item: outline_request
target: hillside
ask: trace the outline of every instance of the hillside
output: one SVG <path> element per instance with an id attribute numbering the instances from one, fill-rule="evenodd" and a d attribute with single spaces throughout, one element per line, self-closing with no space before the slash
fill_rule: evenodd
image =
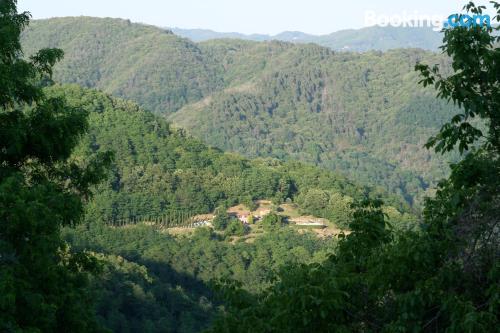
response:
<path id="1" fill-rule="evenodd" d="M 186 210 L 196 213 L 210 213 L 217 207 L 238 204 L 253 205 L 255 199 L 271 198 L 277 203 L 287 201 L 300 208 L 300 212 L 323 216 L 337 225 L 345 227 L 352 215 L 349 203 L 366 195 L 392 200 L 383 193 L 354 184 L 334 173 L 298 163 L 285 163 L 272 159 L 254 161 L 212 149 L 174 129 L 162 118 L 142 109 L 132 102 L 114 98 L 101 92 L 72 85 L 46 88 L 48 97 L 65 97 L 69 106 L 88 113 L 89 128 L 71 159 L 84 164 L 94 153 L 112 151 L 115 155 L 107 181 L 94 188 L 92 199 L 86 205 L 86 223 L 78 227 L 64 228 L 64 236 L 74 250 L 91 251 L 101 262 L 102 272 L 91 280 L 91 288 L 99 324 L 113 331 L 141 331 L 146 327 L 152 331 L 187 332 L 198 332 L 207 327 L 219 309 L 220 301 L 214 295 L 213 282 L 228 277 L 240 282 L 244 289 L 254 293 L 268 287 L 270 274 L 286 264 L 320 262 L 335 248 L 336 237 L 318 238 L 314 232 L 299 234 L 291 228 L 280 228 L 253 235 L 250 241 L 231 237 L 231 230 L 214 233 L 210 228 L 198 228 L 189 236 L 182 235 L 176 236 L 147 224 L 128 225 L 121 227 L 109 226 L 107 222 L 122 218 L 157 217 L 174 210 Z M 396 226 L 415 225 L 413 217 L 387 205 L 385 209 Z"/>
<path id="2" fill-rule="evenodd" d="M 411 203 L 420 200 L 423 193 L 437 179 L 444 176 L 447 162 L 423 148 L 425 141 L 457 110 L 436 99 L 432 92 L 417 87 L 418 77 L 413 68 L 416 62 L 439 63 L 446 69 L 445 59 L 437 55 L 413 49 L 358 55 L 350 53 L 338 54 L 314 45 L 296 46 L 279 42 L 267 43 L 253 43 L 220 40 L 201 43 L 200 48 L 225 64 L 226 74 L 233 82 L 231 86 L 196 103 L 189 104 L 168 117 L 177 125 L 186 129 L 209 144 L 227 150 L 240 152 L 248 156 L 270 156 L 282 159 L 297 159 L 338 171 L 364 183 L 383 186 Z M 248 81 L 237 79 L 249 75 Z"/>
<path id="3" fill-rule="evenodd" d="M 171 28 L 170 30 L 180 36 L 188 38 L 195 42 L 200 42 L 209 40 L 226 38 L 250 40 L 255 41 L 264 41 L 277 40 L 296 43 L 314 43 L 339 51 L 347 51 L 364 52 L 372 50 L 383 51 L 401 48 L 419 48 L 431 51 L 438 51 L 438 47 L 441 45 L 442 37 L 441 33 L 435 31 L 431 28 L 391 27 L 379 27 L 375 26 L 358 29 L 341 30 L 330 34 L 322 35 L 313 35 L 304 33 L 297 31 L 288 31 L 275 35 L 253 34 L 249 35 L 238 33 L 230 33 L 218 32 L 206 29 L 189 29 Z"/>
<path id="4" fill-rule="evenodd" d="M 253 200 L 270 199 L 278 203 L 288 200 L 296 201 L 305 212 L 312 211 L 342 225 L 335 217 L 345 215 L 345 209 L 329 198 L 361 198 L 366 194 L 375 197 L 385 197 L 402 211 L 408 208 L 395 198 L 390 198 L 384 192 L 355 184 L 332 172 L 294 162 L 286 163 L 269 159 L 250 160 L 209 147 L 177 130 L 171 128 L 169 123 L 131 102 L 113 98 L 98 91 L 83 89 L 75 85 L 61 87 L 57 86 L 48 90 L 49 96 L 64 96 L 71 107 L 77 107 L 89 113 L 89 130 L 74 154 L 75 159 L 84 161 L 97 152 L 114 152 L 114 162 L 107 180 L 96 189 L 94 197 L 87 207 L 87 219 L 91 221 L 109 221 L 124 218 L 161 216 L 175 210 L 185 210 L 195 214 L 211 213 L 219 206 L 229 206 L 241 203 L 252 205 Z M 314 200 L 319 195 L 325 197 L 324 201 Z"/>
<path id="5" fill-rule="evenodd" d="M 55 77 L 58 82 L 75 83 L 86 87 L 97 88 L 117 96 L 133 99 L 150 110 L 158 112 L 171 112 L 190 102 L 196 101 L 214 91 L 221 85 L 222 81 L 216 71 L 217 66 L 204 56 L 197 45 L 186 39 L 182 39 L 167 31 L 146 25 L 134 24 L 127 20 L 117 19 L 102 19 L 86 17 L 58 18 L 47 20 L 33 21 L 23 34 L 23 51 L 28 55 L 43 47 L 56 47 L 65 50 L 64 60 L 57 66 Z"/>
<path id="6" fill-rule="evenodd" d="M 446 175 L 446 159 L 432 155 L 421 146 L 455 110 L 434 98 L 434 93 L 417 87 L 418 78 L 413 69 L 416 62 L 439 63 L 446 68 L 447 60 L 441 55 L 414 49 L 390 51 L 386 53 L 370 52 L 365 54 L 339 53 L 312 44 L 304 45 L 281 42 L 257 42 L 229 39 L 195 43 L 158 28 L 130 23 L 124 20 L 87 18 L 83 17 L 35 21 L 23 35 L 24 54 L 29 55 L 36 49 L 49 46 L 62 48 L 66 53 L 65 59 L 55 67 L 55 80 L 65 83 L 77 83 L 86 87 L 96 87 L 114 95 L 131 99 L 150 110 L 167 115 L 176 124 L 210 145 L 252 157 L 274 157 L 286 160 L 296 159 L 337 171 L 360 183 L 383 187 L 411 204 L 420 203 L 425 191 L 440 178 Z"/>

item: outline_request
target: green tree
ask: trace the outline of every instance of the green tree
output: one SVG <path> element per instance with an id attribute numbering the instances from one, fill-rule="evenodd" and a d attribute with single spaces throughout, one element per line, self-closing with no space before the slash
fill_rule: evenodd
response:
<path id="1" fill-rule="evenodd" d="M 221 207 L 220 207 L 215 211 L 215 216 L 212 222 L 212 224 L 215 230 L 217 230 L 221 231 L 226 229 L 230 222 L 230 218 L 225 208 Z"/>
<path id="2" fill-rule="evenodd" d="M 267 214 L 269 215 L 264 216 L 261 222 L 261 224 L 264 230 L 269 231 L 274 231 L 280 228 L 284 225 L 283 217 L 279 215 L 274 213 Z"/>
<path id="3" fill-rule="evenodd" d="M 229 223 L 225 231 L 225 234 L 231 236 L 244 236 L 246 232 L 246 229 L 244 225 L 241 221 L 234 219 Z"/>
<path id="4" fill-rule="evenodd" d="M 42 49 L 28 60 L 23 59 L 19 41 L 21 32 L 29 22 L 29 13 L 17 13 L 16 0 L 2 0 L 0 4 L 0 113 L 0 325 L 1 331 L 18 331 L 47 332 L 60 331 L 83 332 L 97 330 L 94 319 L 92 302 L 87 291 L 87 275 L 83 272 L 95 270 L 97 266 L 96 260 L 84 253 L 72 253 L 60 236 L 60 227 L 78 224 L 83 212 L 83 200 L 90 196 L 90 187 L 104 175 L 104 167 L 109 161 L 109 154 L 99 155 L 92 160 L 81 163 L 70 159 L 70 154 L 87 127 L 86 114 L 76 109 L 68 108 L 63 99 L 45 97 L 41 86 L 51 83 L 52 66 L 64 55 L 60 49 Z"/>

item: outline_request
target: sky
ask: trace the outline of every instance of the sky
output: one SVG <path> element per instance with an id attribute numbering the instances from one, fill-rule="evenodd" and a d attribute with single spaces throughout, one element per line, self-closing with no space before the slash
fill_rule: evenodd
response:
<path id="1" fill-rule="evenodd" d="M 413 1 L 397 0 L 237 0 L 75 0 L 18 0 L 18 10 L 23 11 L 30 11 L 34 19 L 67 16 L 79 16 L 114 17 L 128 19 L 134 22 L 143 23 L 164 27 L 195 28 L 209 29 L 222 32 L 229 32 L 275 34 L 285 31 L 300 31 L 312 34 L 326 34 L 344 29 L 356 29 L 365 26 L 365 16 L 369 10 L 379 15 L 405 15 L 403 13 L 425 15 L 439 15 L 443 17 L 459 12 L 468 1 L 460 0 L 417 0 Z M 476 3 L 487 3 L 481 0 Z"/>

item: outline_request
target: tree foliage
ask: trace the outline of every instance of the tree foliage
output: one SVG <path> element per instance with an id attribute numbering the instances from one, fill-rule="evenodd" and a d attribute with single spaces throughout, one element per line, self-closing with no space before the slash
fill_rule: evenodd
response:
<path id="1" fill-rule="evenodd" d="M 128 332 L 144 331 L 161 332 L 197 332 L 208 327 L 221 306 L 221 300 L 214 294 L 212 282 L 227 279 L 238 281 L 247 292 L 254 293 L 264 289 L 270 285 L 273 273 L 288 263 L 307 263 L 320 261 L 334 250 L 335 239 L 318 240 L 313 234 L 300 235 L 291 229 L 285 229 L 259 236 L 254 242 L 234 241 L 208 228 L 199 228 L 190 236 L 173 237 L 166 233 L 161 233 L 148 226 L 141 225 L 124 228 L 114 228 L 100 225 L 91 225 L 65 229 L 65 236 L 72 243 L 74 248 L 91 250 L 98 253 L 108 253 L 107 255 L 95 254 L 103 263 L 103 273 L 93 278 L 91 286 L 96 303 L 97 318 L 101 325 L 113 331 Z M 231 231 L 231 224 L 226 231 Z M 237 220 L 238 226 L 243 225 Z"/>
<path id="2" fill-rule="evenodd" d="M 270 213 L 262 218 L 262 220 L 260 223 L 265 231 L 275 231 L 282 227 L 284 224 L 283 217 L 274 213 Z"/>
<path id="3" fill-rule="evenodd" d="M 63 98 L 47 98 L 41 86 L 50 83 L 53 64 L 63 56 L 62 51 L 57 49 L 42 49 L 27 60 L 23 59 L 19 40 L 21 32 L 29 22 L 29 13 L 17 13 L 16 1 L 4 0 L 0 4 L 0 120 L 0 330 L 40 332 L 63 331 L 81 332 L 94 331 L 98 329 L 94 319 L 93 306 L 87 289 L 87 276 L 84 272 L 97 269 L 97 261 L 83 252 L 73 253 L 60 236 L 62 226 L 76 225 L 81 219 L 84 208 L 84 199 L 90 195 L 91 186 L 99 181 L 110 158 L 107 154 L 95 155 L 84 163 L 70 160 L 70 156 L 79 139 L 87 127 L 86 113 L 68 106 Z"/>

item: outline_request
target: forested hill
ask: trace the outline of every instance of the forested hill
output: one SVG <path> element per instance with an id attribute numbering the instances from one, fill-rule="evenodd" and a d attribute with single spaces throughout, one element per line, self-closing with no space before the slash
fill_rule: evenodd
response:
<path id="1" fill-rule="evenodd" d="M 271 156 L 283 159 L 297 159 L 339 171 L 360 182 L 380 185 L 412 202 L 420 199 L 422 194 L 436 179 L 445 176 L 446 161 L 434 155 L 423 147 L 426 141 L 456 110 L 442 101 L 436 100 L 434 93 L 417 87 L 418 77 L 413 69 L 416 62 L 439 63 L 446 69 L 445 59 L 440 56 L 414 49 L 390 51 L 386 53 L 368 53 L 363 55 L 348 53 L 337 54 L 316 45 L 297 46 L 281 43 L 253 43 L 229 41 L 211 41 L 200 45 L 226 66 L 225 76 L 232 78 L 232 84 L 222 91 L 217 92 L 197 103 L 189 104 L 168 117 L 176 124 L 187 129 L 206 142 L 226 150 L 240 152 L 249 156 Z M 253 74 L 249 80 L 233 79 L 244 77 L 249 71 Z"/>
<path id="2" fill-rule="evenodd" d="M 64 96 L 70 106 L 85 110 L 89 115 L 89 130 L 74 153 L 73 158 L 84 162 L 97 152 L 114 152 L 114 161 L 108 179 L 97 188 L 93 198 L 87 206 L 87 220 L 92 221 L 113 221 L 126 218 L 159 217 L 174 211 L 184 210 L 194 214 L 213 212 L 218 206 L 229 206 L 241 203 L 251 206 L 253 200 L 268 199 L 279 203 L 292 199 L 306 213 L 324 217 L 341 226 L 344 222 L 339 217 L 349 215 L 348 206 L 343 207 L 337 202 L 341 197 L 347 200 L 360 199 L 367 195 L 371 197 L 382 197 L 402 211 L 408 208 L 395 198 L 390 198 L 382 191 L 357 185 L 332 172 L 294 162 L 286 163 L 269 159 L 250 160 L 210 148 L 170 126 L 166 121 L 128 101 L 113 98 L 98 91 L 85 89 L 72 85 L 52 87 L 46 91 L 49 96 Z"/>
<path id="3" fill-rule="evenodd" d="M 23 48 L 27 56 L 42 47 L 58 47 L 65 51 L 64 61 L 57 65 L 55 78 L 58 82 L 76 83 L 85 87 L 98 88 L 109 93 L 137 101 L 150 110 L 158 112 L 173 112 L 188 103 L 196 101 L 223 86 L 223 81 L 217 70 L 218 66 L 203 54 L 198 46 L 186 39 L 182 39 L 170 32 L 150 26 L 134 24 L 127 20 L 117 19 L 105 19 L 85 17 L 59 18 L 31 22 L 29 27 L 24 31 Z"/>
<path id="4" fill-rule="evenodd" d="M 114 95 L 134 100 L 147 109 L 167 115 L 176 124 L 211 145 L 250 156 L 276 157 L 287 160 L 296 159 L 338 171 L 360 183 L 380 186 L 412 203 L 420 201 L 427 188 L 445 175 L 447 160 L 432 155 L 422 147 L 425 142 L 455 110 L 434 98 L 434 92 L 417 88 L 418 76 L 412 71 L 416 62 L 439 63 L 446 69 L 447 59 L 440 55 L 416 49 L 394 50 L 386 53 L 370 52 L 365 54 L 335 53 L 329 49 L 312 44 L 302 45 L 275 41 L 259 42 L 236 40 L 215 40 L 197 44 L 159 28 L 130 23 L 124 20 L 80 17 L 34 21 L 22 36 L 26 56 L 43 47 L 58 47 L 66 52 L 64 60 L 56 66 L 54 77 L 57 81 L 98 88 Z"/>
<path id="5" fill-rule="evenodd" d="M 374 50 L 383 51 L 400 48 L 419 48 L 431 51 L 437 51 L 442 41 L 442 34 L 429 27 L 383 27 L 376 26 L 359 29 L 355 29 L 341 30 L 330 34 L 320 35 L 312 35 L 297 31 L 286 31 L 276 35 L 254 34 L 249 35 L 238 33 L 226 33 L 203 29 L 191 29 L 171 28 L 172 31 L 180 36 L 188 38 L 196 42 L 200 42 L 215 39 L 227 38 L 251 40 L 256 41 L 264 41 L 277 40 L 296 43 L 314 43 L 339 51 L 349 51 L 364 52 Z"/>
<path id="6" fill-rule="evenodd" d="M 96 257 L 101 260 L 102 272 L 92 279 L 90 289 L 94 298 L 98 323 L 114 332 L 198 332 L 209 325 L 220 304 L 208 284 L 227 277 L 239 281 L 246 290 L 256 292 L 268 286 L 270 274 L 288 263 L 320 262 L 332 252 L 336 243 L 336 238 L 318 239 L 313 233 L 299 234 L 290 227 L 267 231 L 248 242 L 244 239 L 232 241 L 229 233 L 215 233 L 208 228 L 195 229 L 191 237 L 175 236 L 144 224 L 115 227 L 107 226 L 107 222 L 128 218 L 165 216 L 168 212 L 187 210 L 191 213 L 210 213 L 218 206 L 228 206 L 241 203 L 251 206 L 254 199 L 269 199 L 276 202 L 291 201 L 299 206 L 301 212 L 327 218 L 338 226 L 345 227 L 353 213 L 349 203 L 366 195 L 392 201 L 386 194 L 355 184 L 332 172 L 294 162 L 286 163 L 270 159 L 251 160 L 210 148 L 180 131 L 173 129 L 165 119 L 139 107 L 135 103 L 112 97 L 96 90 L 85 89 L 75 85 L 49 87 L 44 91 L 48 97 L 65 97 L 68 108 L 76 108 L 88 114 L 88 131 L 81 139 L 70 160 L 83 165 L 98 153 L 113 152 L 114 158 L 107 180 L 94 189 L 94 195 L 86 205 L 86 223 L 76 228 L 65 228 L 64 235 L 74 249 L 97 252 Z M 386 205 L 385 210 L 395 226 L 416 225 L 412 216 Z M 395 199 L 392 204 L 404 209 Z"/>

